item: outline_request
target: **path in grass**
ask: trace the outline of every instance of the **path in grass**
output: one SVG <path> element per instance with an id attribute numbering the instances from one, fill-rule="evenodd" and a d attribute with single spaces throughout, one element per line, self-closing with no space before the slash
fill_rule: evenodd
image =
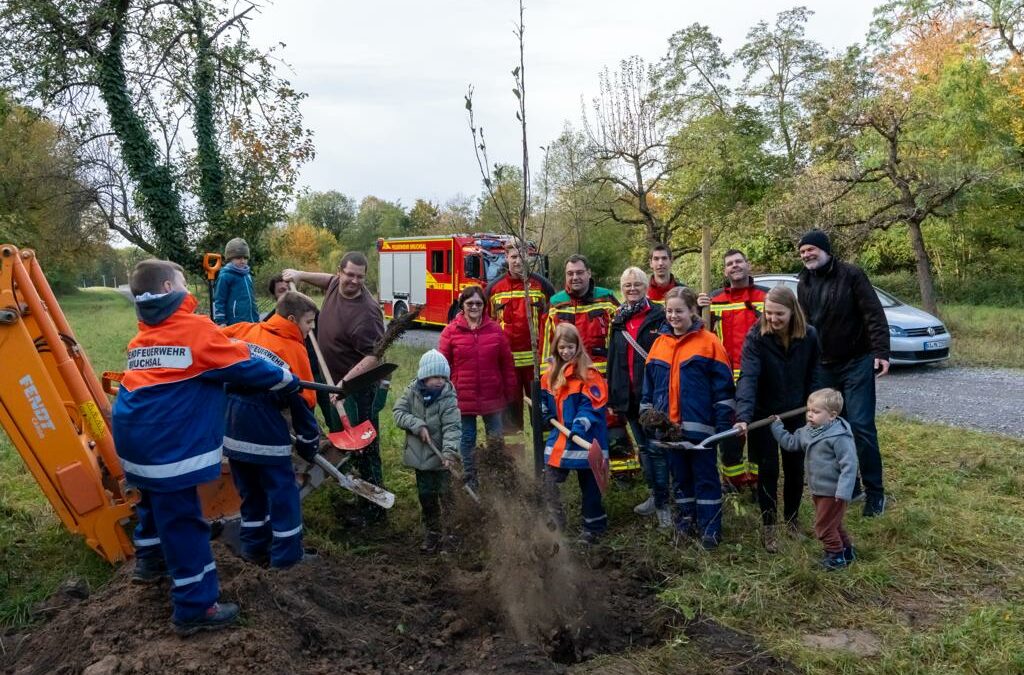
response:
<path id="1" fill-rule="evenodd" d="M 886 376 L 878 379 L 877 394 L 877 407 L 880 412 L 898 412 L 918 419 L 1024 438 L 1024 419 L 1019 412 L 1024 409 L 1024 370 L 964 367 L 925 367 L 895 368 Z"/>

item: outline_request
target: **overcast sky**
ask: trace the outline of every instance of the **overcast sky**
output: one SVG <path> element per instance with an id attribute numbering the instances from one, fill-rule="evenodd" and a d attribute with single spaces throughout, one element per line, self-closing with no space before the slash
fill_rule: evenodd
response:
<path id="1" fill-rule="evenodd" d="M 277 0 L 250 24 L 256 44 L 286 43 L 283 53 L 292 70 L 287 76 L 296 88 L 309 94 L 302 107 L 306 126 L 312 128 L 318 156 L 302 168 L 300 183 L 314 190 L 338 190 L 358 200 L 369 194 L 411 206 L 417 197 L 442 202 L 460 193 L 475 196 L 481 187 L 462 101 L 469 83 L 475 86 L 474 107 L 478 123 L 486 128 L 492 161 L 518 162 L 518 135 L 510 71 L 518 62 L 518 47 L 512 31 L 518 6 L 516 0 Z M 526 91 L 531 153 L 557 136 L 567 119 L 579 126 L 582 97 L 588 101 L 596 91 L 598 71 L 634 54 L 655 62 L 665 55 L 669 35 L 695 22 L 707 24 L 729 52 L 740 46 L 751 25 L 794 6 L 797 0 L 713 0 L 707 3 L 682 0 L 528 0 L 526 7 Z M 814 11 L 807 33 L 831 51 L 864 39 L 875 3 L 862 0 L 807 0 L 804 4 Z"/>

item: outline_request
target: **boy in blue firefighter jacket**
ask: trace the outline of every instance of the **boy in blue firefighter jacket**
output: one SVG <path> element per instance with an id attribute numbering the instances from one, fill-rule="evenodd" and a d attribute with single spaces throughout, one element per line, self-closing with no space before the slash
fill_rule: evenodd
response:
<path id="1" fill-rule="evenodd" d="M 600 489 L 588 458 L 588 451 L 573 443 L 573 437 L 578 437 L 589 443 L 596 440 L 601 448 L 606 462 L 608 457 L 606 410 L 608 391 L 604 378 L 593 366 L 575 326 L 570 323 L 560 323 L 553 329 L 551 366 L 541 378 L 541 413 L 546 421 L 556 420 L 572 432 L 568 437 L 554 427 L 547 440 L 545 449 L 544 494 L 558 526 L 564 530 L 565 520 L 558 487 L 565 481 L 572 470 L 576 473 L 582 495 L 582 529 L 579 542 L 587 545 L 595 543 L 607 529 L 607 516 L 603 506 Z"/>
<path id="2" fill-rule="evenodd" d="M 241 322 L 259 322 L 259 315 L 248 261 L 250 253 L 248 243 L 243 238 L 233 238 L 226 244 L 224 256 L 227 262 L 218 274 L 214 296 L 212 316 L 215 323 L 224 326 L 229 326 Z"/>
<path id="3" fill-rule="evenodd" d="M 232 478 L 241 498 L 241 557 L 257 564 L 269 563 L 273 568 L 285 568 L 299 562 L 303 556 L 300 498 L 291 459 L 292 443 L 288 422 L 281 410 L 288 408 L 297 453 L 311 464 L 318 450 L 319 430 L 313 410 L 316 403 L 315 392 L 306 389 L 301 395 L 283 397 L 274 392 L 256 391 L 245 385 L 229 385 L 224 450 L 230 462 Z M 311 299 L 299 292 L 287 291 L 278 300 L 274 314 L 261 323 L 240 323 L 223 329 L 224 334 L 248 343 L 251 354 L 292 372 L 302 380 L 312 381 L 312 373 L 304 342 L 314 323 L 317 307 Z"/>
<path id="4" fill-rule="evenodd" d="M 705 328 L 699 317 L 696 295 L 689 288 L 677 287 L 668 291 L 665 297 L 666 322 L 648 354 L 640 405 L 640 421 L 650 432 L 653 442 L 672 441 L 670 453 L 676 505 L 676 530 L 683 536 L 696 536 L 707 551 L 720 543 L 722 526 L 722 488 L 718 471 L 716 449 L 697 447 L 706 437 L 732 428 L 735 406 L 731 364 L 720 340 Z"/>
<path id="5" fill-rule="evenodd" d="M 170 576 L 174 628 L 182 636 L 226 626 L 236 621 L 239 609 L 234 603 L 218 603 L 219 585 L 210 545 L 210 528 L 202 513 L 196 486 L 219 478 L 221 467 L 226 383 L 243 383 L 254 388 L 293 394 L 299 390 L 297 377 L 275 365 L 253 357 L 244 343 L 231 341 L 205 316 L 193 314 L 198 302 L 187 290 L 181 266 L 166 261 L 144 260 L 134 267 L 129 284 L 136 301 L 140 332 L 129 342 L 127 366 L 114 406 L 112 428 L 117 451 L 129 482 L 140 490 L 141 498 L 136 511 L 138 522 L 134 535 L 137 559 L 133 580 L 146 583 Z"/>

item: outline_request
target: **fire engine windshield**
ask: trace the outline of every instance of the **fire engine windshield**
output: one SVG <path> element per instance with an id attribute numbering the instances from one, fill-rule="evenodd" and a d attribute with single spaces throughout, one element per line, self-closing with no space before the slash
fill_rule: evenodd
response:
<path id="1" fill-rule="evenodd" d="M 485 274 L 487 283 L 491 282 L 502 275 L 505 270 L 505 257 L 504 253 L 494 253 L 484 252 L 483 256 L 484 258 Z"/>

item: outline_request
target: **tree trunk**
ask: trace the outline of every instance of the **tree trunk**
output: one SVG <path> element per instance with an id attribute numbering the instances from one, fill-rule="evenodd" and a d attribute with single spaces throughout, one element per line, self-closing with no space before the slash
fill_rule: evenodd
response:
<path id="1" fill-rule="evenodd" d="M 214 116 L 214 97 L 213 92 L 215 76 L 211 42 L 204 28 L 200 6 L 193 2 L 193 21 L 196 31 L 196 64 L 193 79 L 195 90 L 194 132 L 197 144 L 197 157 L 200 176 L 200 187 L 199 196 L 202 203 L 208 226 L 206 239 L 209 245 L 219 245 L 230 236 L 226 229 L 223 165 L 216 137 L 216 126 Z"/>
<path id="2" fill-rule="evenodd" d="M 155 232 L 159 253 L 184 266 L 190 266 L 194 260 L 189 250 L 179 197 L 169 166 L 158 162 L 158 152 L 145 123 L 136 110 L 128 90 L 123 58 L 124 34 L 123 18 L 127 8 L 127 2 L 122 1 L 112 3 L 113 22 L 109 42 L 97 61 L 100 94 L 106 106 L 111 125 L 121 144 L 122 157 L 129 174 L 138 187 L 139 206 Z"/>
<path id="3" fill-rule="evenodd" d="M 912 221 L 907 223 L 909 236 L 915 256 L 917 277 L 923 305 L 925 310 L 933 315 L 938 316 L 937 298 L 935 294 L 929 258 L 925 245 L 920 222 Z"/>
<path id="4" fill-rule="evenodd" d="M 707 294 L 711 292 L 711 226 L 706 220 L 702 227 L 701 254 L 701 292 Z M 710 307 L 705 307 L 702 311 L 702 318 L 706 327 L 710 329 Z"/>

